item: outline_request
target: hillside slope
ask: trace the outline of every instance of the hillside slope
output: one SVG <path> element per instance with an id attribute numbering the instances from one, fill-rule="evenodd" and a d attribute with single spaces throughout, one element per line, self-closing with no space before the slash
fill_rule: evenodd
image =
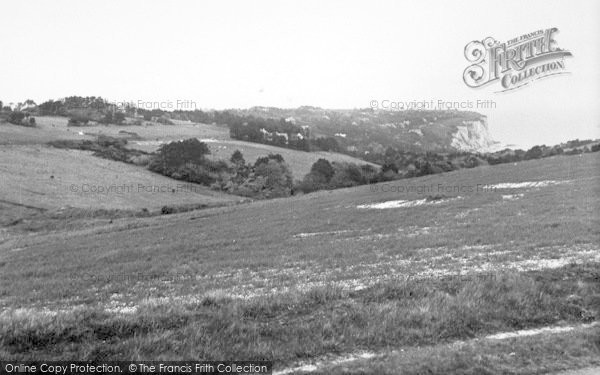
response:
<path id="1" fill-rule="evenodd" d="M 386 362 L 365 363 L 360 373 L 394 373 L 400 348 L 416 352 L 416 358 L 443 351 L 437 356 L 411 362 L 416 374 L 443 368 L 445 373 L 504 373 L 508 364 L 525 357 L 533 373 L 597 364 L 597 328 L 584 336 L 562 335 L 560 349 L 532 339 L 516 349 L 512 340 L 501 349 L 506 355 L 484 363 L 474 359 L 497 354 L 498 350 L 481 344 L 468 353 L 456 353 L 454 361 L 444 361 L 445 343 L 484 338 L 495 333 L 550 326 L 588 324 L 599 320 L 597 271 L 600 260 L 599 204 L 600 158 L 596 153 L 484 167 L 373 185 L 158 217 L 122 219 L 94 227 L 25 237 L 0 244 L 0 351 L 15 359 L 42 358 L 114 359 L 143 358 L 216 360 L 223 357 L 270 358 L 279 371 L 288 366 L 367 351 L 383 357 Z"/>
<path id="2" fill-rule="evenodd" d="M 376 168 L 377 165 L 343 154 L 331 152 L 306 152 L 285 148 L 235 140 L 231 139 L 227 127 L 207 124 L 200 124 L 175 120 L 175 125 L 164 125 L 152 122 L 144 122 L 144 125 L 99 125 L 76 127 L 67 126 L 68 119 L 65 117 L 47 116 L 36 117 L 37 128 L 29 128 L 8 124 L 0 124 L 0 144 L 40 144 L 59 139 L 94 139 L 99 135 L 106 135 L 128 140 L 128 147 L 154 153 L 161 144 L 191 138 L 197 138 L 207 143 L 214 159 L 229 159 L 235 150 L 241 150 L 247 162 L 253 163 L 257 158 L 266 156 L 271 153 L 281 154 L 291 168 L 294 178 L 300 180 L 309 172 L 312 164 L 320 158 L 324 158 L 332 162 L 345 162 L 359 164 L 370 164 Z"/>
<path id="3" fill-rule="evenodd" d="M 144 168 L 96 157 L 85 151 L 56 149 L 51 147 L 30 145 L 28 146 L 4 146 L 0 148 L 0 188 L 3 192 L 0 201 L 3 216 L 1 223 L 25 217 L 33 213 L 57 210 L 61 208 L 70 207 L 87 210 L 91 213 L 98 210 L 124 210 L 139 211 L 143 209 L 150 211 L 157 211 L 164 205 L 203 205 L 212 206 L 240 201 L 241 198 L 213 191 L 203 186 L 181 182 L 150 172 Z"/>
<path id="4" fill-rule="evenodd" d="M 361 157 L 369 153 L 383 153 L 387 147 L 398 148 L 405 151 L 422 152 L 428 151 L 441 152 L 461 151 L 484 152 L 493 151 L 502 145 L 492 139 L 488 130 L 487 117 L 476 112 L 447 110 L 376 110 L 370 109 L 332 110 L 313 107 L 302 107 L 294 109 L 287 109 L 260 107 L 256 107 L 246 110 L 230 110 L 240 115 L 268 118 L 283 118 L 298 126 L 308 127 L 312 136 L 334 137 L 344 150 Z"/>
<path id="5" fill-rule="evenodd" d="M 600 154 L 586 154 L 581 156 L 556 157 L 513 164 L 490 166 L 352 188 L 318 192 L 301 196 L 263 201 L 227 208 L 217 208 L 156 218 L 136 219 L 142 225 L 130 231 L 108 226 L 98 234 L 72 232 L 70 244 L 64 248 L 62 240 L 39 239 L 29 244 L 26 238 L 21 244 L 29 249 L 22 253 L 12 253 L 6 248 L 1 249 L 2 259 L 18 263 L 25 258 L 21 255 L 44 250 L 62 256 L 77 252 L 101 255 L 110 244 L 118 244 L 118 250 L 105 261 L 119 263 L 119 268 L 140 271 L 160 262 L 163 273 L 178 273 L 183 259 L 201 276 L 244 269 L 282 267 L 289 263 L 312 264 L 317 259 L 333 266 L 357 264 L 381 252 L 402 253 L 413 247 L 442 246 L 449 249 L 476 244 L 504 247 L 508 231 L 514 246 L 548 246 L 572 244 L 574 237 L 581 244 L 600 240 L 597 193 L 600 182 Z M 392 209 L 364 209 L 370 205 L 399 200 L 414 202 Z M 86 259 L 80 266 L 91 272 L 102 266 Z M 104 197 L 83 197 L 66 192 L 63 196 L 66 200 L 99 199 Z M 429 195 L 444 195 L 441 204 L 422 202 Z M 141 261 L 134 255 L 140 252 L 151 256 L 151 261 Z M 159 201 L 163 195 L 134 197 Z M 123 200 L 110 205 L 134 205 Z M 209 284 L 197 284 L 200 289 L 212 288 Z M 231 288 L 240 289 L 240 285 L 232 283 Z M 219 195 L 204 199 L 220 199 Z M 84 175 L 76 181 L 82 183 Z"/>

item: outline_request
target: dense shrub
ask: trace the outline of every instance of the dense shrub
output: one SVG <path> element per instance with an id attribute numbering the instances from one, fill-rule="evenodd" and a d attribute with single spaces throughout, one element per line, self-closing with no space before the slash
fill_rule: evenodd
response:
<path id="1" fill-rule="evenodd" d="M 380 179 L 378 171 L 372 165 L 367 165 L 359 166 L 353 163 L 331 163 L 324 159 L 320 159 L 311 166 L 311 172 L 309 172 L 297 186 L 299 190 L 306 193 L 319 190 L 328 189 L 332 189 L 355 186 L 369 183 L 378 182 Z"/>
<path id="2" fill-rule="evenodd" d="M 262 164 L 268 164 L 270 160 L 274 160 L 275 162 L 282 163 L 284 162 L 282 155 L 278 154 L 269 154 L 268 156 L 262 157 L 257 158 L 257 159 L 254 164 L 254 168 L 256 168 Z"/>
<path id="3" fill-rule="evenodd" d="M 125 119 L 125 114 L 121 112 L 115 111 L 116 112 L 108 111 L 100 121 L 101 123 L 108 124 L 115 124 L 119 125 L 123 123 Z"/>
<path id="4" fill-rule="evenodd" d="M 82 116 L 74 116 L 69 119 L 67 126 L 73 127 L 84 126 L 88 125 L 90 119 L 86 117 Z"/>
<path id="5" fill-rule="evenodd" d="M 240 166 L 245 164 L 245 160 L 241 152 L 242 151 L 236 150 L 232 155 L 230 159 L 231 162 L 236 165 Z"/>
<path id="6" fill-rule="evenodd" d="M 25 120 L 26 115 L 24 112 L 16 111 L 9 113 L 8 121 L 13 124 L 18 125 L 22 125 L 24 118 Z"/>
<path id="7" fill-rule="evenodd" d="M 157 152 L 156 156 L 150 165 L 150 169 L 161 174 L 170 175 L 176 171 L 179 168 L 188 163 L 201 165 L 204 163 L 206 155 L 210 154 L 210 151 L 207 145 L 195 138 L 191 138 L 183 141 L 173 142 L 167 144 L 161 145 Z"/>
<path id="8" fill-rule="evenodd" d="M 55 148 L 76 149 L 89 151 L 93 151 L 95 156 L 101 157 L 107 159 L 129 163 L 142 163 L 142 160 L 146 159 L 145 163 L 148 163 L 149 154 L 143 151 L 126 148 L 127 141 L 124 139 L 101 135 L 95 141 L 89 140 L 58 140 L 47 143 Z"/>
<path id="9" fill-rule="evenodd" d="M 322 178 L 324 182 L 328 183 L 334 175 L 335 171 L 331 164 L 328 160 L 321 158 L 314 163 L 311 168 L 311 173 Z"/>
<path id="10" fill-rule="evenodd" d="M 36 125 L 36 121 L 34 117 L 30 117 L 29 113 L 27 113 L 19 111 L 13 111 L 8 113 L 7 119 L 11 124 L 29 127 L 35 127 Z"/>
<path id="11" fill-rule="evenodd" d="M 343 148 L 339 144 L 337 140 L 333 137 L 319 137 L 311 140 L 311 145 L 316 149 L 324 151 L 339 152 L 343 151 Z"/>
<path id="12" fill-rule="evenodd" d="M 525 153 L 524 159 L 526 160 L 535 159 L 541 158 L 543 154 L 541 146 L 535 146 L 533 147 Z"/>
<path id="13" fill-rule="evenodd" d="M 260 163 L 255 169 L 255 173 L 257 177 L 261 177 L 265 180 L 262 189 L 265 193 L 267 197 L 277 197 L 290 195 L 293 184 L 293 181 L 291 172 L 283 160 L 279 161 L 271 159 L 266 163 Z"/>

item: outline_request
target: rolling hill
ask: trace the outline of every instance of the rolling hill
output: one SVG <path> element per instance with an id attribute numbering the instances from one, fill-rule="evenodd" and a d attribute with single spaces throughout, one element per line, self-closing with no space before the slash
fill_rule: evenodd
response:
<path id="1" fill-rule="evenodd" d="M 488 131 L 487 117 L 477 112 L 449 110 L 400 110 L 366 109 L 336 110 L 313 107 L 301 107 L 293 109 L 285 109 L 266 107 L 255 107 L 245 110 L 229 110 L 237 115 L 264 118 L 285 119 L 295 125 L 308 127 L 312 136 L 327 137 L 334 137 L 344 151 L 360 157 L 373 153 L 384 153 L 386 148 L 390 147 L 413 152 L 454 152 L 458 151 L 479 152 L 494 151 L 502 147 L 500 143 L 492 139 Z"/>
<path id="2" fill-rule="evenodd" d="M 68 118 L 53 116 L 36 116 L 37 128 L 28 128 L 5 123 L 0 124 L 0 144 L 39 144 L 62 139 L 94 139 L 100 135 L 106 135 L 114 137 L 128 139 L 128 147 L 149 152 L 155 152 L 161 144 L 191 138 L 197 138 L 207 143 L 214 159 L 229 159 L 235 150 L 241 150 L 247 162 L 254 162 L 257 158 L 266 156 L 271 153 L 281 154 L 292 170 L 294 178 L 300 180 L 309 172 L 312 164 L 320 158 L 324 158 L 332 162 L 346 162 L 360 165 L 367 164 L 377 167 L 379 166 L 347 155 L 331 152 L 306 152 L 261 144 L 240 141 L 231 139 L 227 127 L 174 120 L 174 125 L 165 125 L 154 122 L 144 122 L 144 125 L 104 125 L 98 124 L 90 126 L 74 127 L 67 126 Z"/>
<path id="3" fill-rule="evenodd" d="M 75 150 L 63 150 L 41 145 L 7 145 L 0 147 L 0 188 L 3 192 L 0 202 L 0 238 L 8 236 L 10 232 L 25 227 L 31 231 L 48 229 L 48 222 L 54 222 L 50 227 L 64 225 L 71 221 L 70 226 L 83 225 L 84 219 L 103 218 L 109 220 L 116 217 L 137 215 L 142 216 L 156 214 L 164 206 L 210 207 L 243 201 L 242 198 L 217 192 L 203 186 L 174 180 L 151 172 L 144 168 L 92 156 L 90 152 Z"/>

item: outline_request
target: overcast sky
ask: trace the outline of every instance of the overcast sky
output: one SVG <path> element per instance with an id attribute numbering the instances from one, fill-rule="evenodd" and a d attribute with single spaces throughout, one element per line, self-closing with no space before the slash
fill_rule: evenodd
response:
<path id="1" fill-rule="evenodd" d="M 164 101 L 191 100 L 200 108 L 226 108 L 260 106 L 294 107 L 308 105 L 332 108 L 366 108 L 372 100 L 410 101 L 415 100 L 474 101 L 478 99 L 495 101 L 496 109 L 477 109 L 488 116 L 491 134 L 500 141 L 519 145 L 552 144 L 575 138 L 600 138 L 600 0 L 480 1 L 283 1 L 41 1 L 3 1 L 0 16 L 1 57 L 0 62 L 0 99 L 6 103 L 33 99 L 37 102 L 74 95 L 101 96 L 114 101 Z M 502 94 L 494 93 L 499 87 L 472 89 L 463 84 L 462 74 L 468 63 L 463 55 L 466 43 L 490 36 L 505 41 L 536 30 L 557 27 L 560 31 L 555 38 L 559 47 L 570 50 L 574 55 L 565 62 L 570 74 L 540 80 L 522 89 Z"/>

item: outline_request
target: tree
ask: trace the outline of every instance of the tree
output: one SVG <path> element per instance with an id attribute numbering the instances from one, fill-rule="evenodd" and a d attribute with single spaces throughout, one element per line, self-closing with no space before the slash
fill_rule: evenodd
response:
<path id="1" fill-rule="evenodd" d="M 205 155 L 211 154 L 207 145 L 195 138 L 185 140 L 161 145 L 157 152 L 157 159 L 153 161 L 152 170 L 159 171 L 170 174 L 168 171 L 175 169 L 187 163 L 202 165 L 205 160 Z"/>
<path id="2" fill-rule="evenodd" d="M 293 185 L 292 173 L 284 162 L 279 162 L 271 158 L 267 163 L 261 163 L 255 170 L 256 176 L 264 178 L 264 185 L 263 189 L 268 190 L 267 195 L 271 197 L 289 196 Z"/>
<path id="3" fill-rule="evenodd" d="M 284 161 L 283 157 L 279 154 L 269 154 L 269 155 L 265 157 L 258 157 L 254 165 L 254 168 L 256 168 L 262 164 L 266 164 L 271 160 L 273 160 L 279 163 L 283 163 Z"/>
<path id="4" fill-rule="evenodd" d="M 113 115 L 113 123 L 119 125 L 123 123 L 125 119 L 125 114 L 121 112 L 115 112 Z"/>
<path id="5" fill-rule="evenodd" d="M 537 145 L 530 149 L 525 153 L 524 158 L 525 160 L 536 159 L 542 157 L 543 152 L 541 147 Z"/>
<path id="6" fill-rule="evenodd" d="M 391 171 L 396 174 L 398 173 L 399 169 L 397 165 L 394 162 L 390 161 L 386 161 L 383 165 L 381 171 L 382 173 L 386 173 L 387 171 Z"/>
<path id="7" fill-rule="evenodd" d="M 321 138 L 317 138 L 311 141 L 315 146 L 321 150 L 326 151 L 328 151 L 339 152 L 341 149 L 336 139 L 332 137 L 323 137 Z"/>
<path id="8" fill-rule="evenodd" d="M 310 173 L 319 176 L 323 178 L 324 182 L 329 182 L 335 173 L 334 169 L 329 161 L 325 159 L 320 158 L 312 165 Z"/>
<path id="9" fill-rule="evenodd" d="M 25 113 L 19 111 L 15 111 L 10 113 L 8 120 L 10 123 L 18 125 L 21 125 L 23 120 L 26 116 Z"/>
<path id="10" fill-rule="evenodd" d="M 84 126 L 88 124 L 89 120 L 89 119 L 84 116 L 74 116 L 69 119 L 67 126 Z"/>
<path id="11" fill-rule="evenodd" d="M 241 151 L 237 150 L 232 154 L 232 155 L 230 159 L 231 162 L 239 166 L 241 165 L 245 165 L 245 160 Z"/>

